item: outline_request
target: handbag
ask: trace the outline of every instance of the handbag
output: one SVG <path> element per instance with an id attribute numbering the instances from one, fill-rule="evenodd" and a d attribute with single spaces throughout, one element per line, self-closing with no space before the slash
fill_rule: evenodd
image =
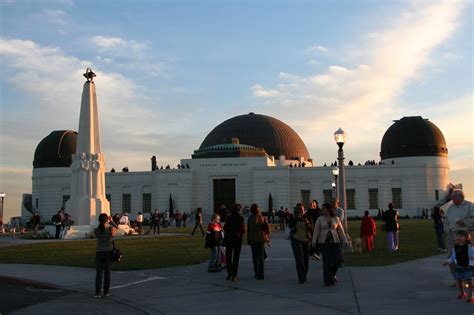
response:
<path id="1" fill-rule="evenodd" d="M 112 243 L 113 247 L 112 252 L 112 262 L 120 262 L 122 258 L 122 253 L 119 249 L 115 247 L 115 244 L 113 240 Z"/>

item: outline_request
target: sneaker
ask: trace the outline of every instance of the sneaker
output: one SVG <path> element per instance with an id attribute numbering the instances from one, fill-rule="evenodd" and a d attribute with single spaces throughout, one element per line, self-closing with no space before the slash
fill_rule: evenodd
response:
<path id="1" fill-rule="evenodd" d="M 110 297 L 110 293 L 104 293 L 104 297 Z"/>
<path id="2" fill-rule="evenodd" d="M 98 296 L 97 294 L 93 296 L 95 297 L 93 298 L 97 299 L 101 298 L 101 297 L 100 293 Z"/>
<path id="3" fill-rule="evenodd" d="M 236 276 L 232 278 L 232 282 L 238 282 L 239 281 L 239 277 Z"/>
<path id="4" fill-rule="evenodd" d="M 463 299 L 467 297 L 467 294 L 464 292 L 463 292 L 459 294 L 457 298 L 458 299 Z"/>
<path id="5" fill-rule="evenodd" d="M 441 252 L 446 253 L 447 253 L 447 249 L 441 249 Z"/>
<path id="6" fill-rule="evenodd" d="M 312 255 L 312 259 L 320 261 L 319 260 L 321 259 L 320 256 L 315 253 Z"/>

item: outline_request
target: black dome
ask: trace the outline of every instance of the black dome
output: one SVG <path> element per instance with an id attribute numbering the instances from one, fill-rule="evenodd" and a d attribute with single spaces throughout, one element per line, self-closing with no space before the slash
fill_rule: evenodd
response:
<path id="1" fill-rule="evenodd" d="M 309 160 L 309 153 L 304 143 L 295 131 L 290 127 L 281 121 L 272 117 L 251 113 L 237 116 L 227 120 L 216 127 L 209 133 L 200 146 L 200 150 L 212 146 L 220 144 L 229 143 L 232 138 L 238 138 L 241 144 L 252 146 L 258 148 L 263 148 L 269 156 L 271 155 L 278 159 L 280 155 L 284 155 L 286 159 L 297 159 L 303 156 L 305 160 Z"/>
<path id="2" fill-rule="evenodd" d="M 394 124 L 385 132 L 381 144 L 381 150 L 380 155 L 382 160 L 392 158 L 420 156 L 434 156 L 447 157 L 448 153 L 445 139 L 441 131 L 436 125 L 420 116 L 414 116 L 412 117 L 404 117 L 400 120 L 396 120 Z"/>
<path id="3" fill-rule="evenodd" d="M 33 164 L 34 168 L 57 167 L 70 167 L 72 160 L 72 154 L 74 154 L 76 150 L 77 136 L 77 132 L 69 130 L 60 130 L 52 132 L 39 143 L 35 151 Z"/>

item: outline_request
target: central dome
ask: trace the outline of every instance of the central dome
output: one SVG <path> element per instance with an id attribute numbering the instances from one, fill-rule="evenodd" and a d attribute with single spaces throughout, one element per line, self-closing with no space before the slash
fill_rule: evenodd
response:
<path id="1" fill-rule="evenodd" d="M 205 148 L 220 144 L 229 143 L 232 138 L 238 138 L 241 144 L 265 149 L 266 153 L 273 156 L 278 159 L 282 154 L 287 159 L 298 159 L 302 156 L 305 160 L 309 160 L 309 153 L 304 143 L 296 132 L 286 124 L 279 120 L 269 116 L 251 113 L 234 117 L 227 120 L 215 127 L 206 137 L 199 148 L 200 150 Z"/>

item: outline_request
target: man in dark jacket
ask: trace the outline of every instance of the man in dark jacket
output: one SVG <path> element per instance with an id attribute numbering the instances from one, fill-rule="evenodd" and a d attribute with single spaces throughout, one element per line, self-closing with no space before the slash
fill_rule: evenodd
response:
<path id="1" fill-rule="evenodd" d="M 240 213 L 241 208 L 241 204 L 234 204 L 231 209 L 231 214 L 227 216 L 226 221 L 224 227 L 224 242 L 226 249 L 226 254 L 227 276 L 227 280 L 238 281 L 238 267 L 240 255 L 242 244 L 242 239 L 245 232 L 244 220 Z"/>

